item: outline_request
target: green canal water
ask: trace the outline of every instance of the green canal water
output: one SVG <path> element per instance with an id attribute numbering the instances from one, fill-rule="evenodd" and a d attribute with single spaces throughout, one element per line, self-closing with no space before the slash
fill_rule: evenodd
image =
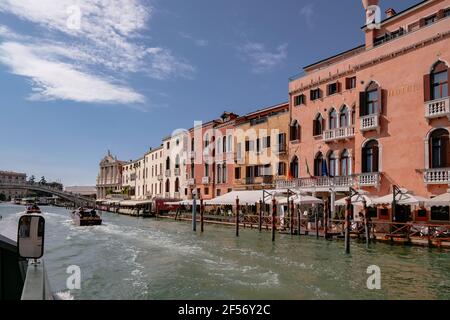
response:
<path id="1" fill-rule="evenodd" d="M 61 208 L 44 207 L 46 222 L 46 247 L 45 260 L 52 289 L 63 297 L 80 299 L 295 299 L 450 299 L 450 251 L 444 250 L 413 247 L 392 246 L 381 243 L 374 244 L 367 252 L 364 244 L 352 243 L 352 254 L 348 256 L 344 254 L 343 242 L 319 240 L 311 238 L 277 234 L 276 244 L 271 243 L 271 233 L 264 232 L 260 234 L 254 230 L 241 230 L 239 239 L 234 236 L 234 228 L 206 225 L 204 234 L 191 232 L 191 224 L 151 219 L 146 220 L 104 213 L 104 225 L 98 227 L 80 228 L 72 224 L 69 211 Z M 24 207 L 0 203 L 0 233 L 15 238 L 17 222 Z M 66 286 L 67 268 L 75 264 L 81 268 L 81 290 L 68 290 Z M 381 290 L 367 290 L 367 268 L 372 265 L 381 267 Z"/>

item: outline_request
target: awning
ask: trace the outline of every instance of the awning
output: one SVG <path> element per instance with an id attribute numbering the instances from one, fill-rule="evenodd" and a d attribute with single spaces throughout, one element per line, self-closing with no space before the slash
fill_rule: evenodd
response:
<path id="1" fill-rule="evenodd" d="M 434 198 L 427 201 L 426 200 L 426 205 L 430 207 L 437 206 L 450 206 L 450 189 L 447 193 L 440 195 Z"/>
<path id="2" fill-rule="evenodd" d="M 138 201 L 132 200 L 125 200 L 127 201 L 122 201 L 120 202 L 120 206 L 132 206 L 130 207 L 144 205 L 153 203 L 153 201 L 151 200 Z"/>
<path id="3" fill-rule="evenodd" d="M 351 199 L 351 201 L 352 205 L 363 206 L 363 202 L 365 199 L 367 207 L 368 206 L 372 206 L 373 205 L 373 201 L 377 199 L 376 197 L 372 197 L 372 196 L 357 194 L 359 195 L 354 195 Z M 346 206 L 346 201 L 347 197 L 344 198 L 339 200 L 335 202 L 335 206 Z"/>
<path id="4" fill-rule="evenodd" d="M 294 201 L 294 204 L 303 205 L 323 204 L 322 203 L 324 202 L 320 199 L 316 198 L 312 196 L 298 194 L 290 196 L 289 201 Z M 286 198 L 288 197 L 276 197 L 277 203 L 280 204 L 287 204 L 288 199 Z"/>
<path id="5" fill-rule="evenodd" d="M 206 205 L 236 205 L 236 199 L 239 198 L 239 205 L 254 205 L 260 202 L 263 198 L 263 190 L 257 191 L 233 191 L 224 195 L 211 200 L 207 201 Z"/>
<path id="6" fill-rule="evenodd" d="M 420 196 L 416 196 L 404 189 L 403 188 L 401 193 L 396 195 L 396 198 L 397 204 L 402 205 L 410 205 L 412 206 L 421 204 L 427 202 L 429 199 Z M 374 200 L 373 201 L 372 205 L 391 205 L 393 201 L 393 195 L 392 193 L 385 196 L 378 198 Z"/>

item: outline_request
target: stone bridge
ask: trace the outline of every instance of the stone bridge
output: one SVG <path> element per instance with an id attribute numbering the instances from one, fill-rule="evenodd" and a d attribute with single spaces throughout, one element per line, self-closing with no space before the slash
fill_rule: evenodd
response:
<path id="1" fill-rule="evenodd" d="M 57 196 L 61 198 L 70 202 L 74 203 L 75 206 L 80 206 L 95 207 L 95 200 L 85 197 L 69 192 L 64 191 L 57 189 L 48 187 L 44 185 L 41 185 L 37 183 L 33 184 L 28 183 L 24 184 L 0 183 L 0 189 L 15 189 L 35 191 L 41 192 Z"/>

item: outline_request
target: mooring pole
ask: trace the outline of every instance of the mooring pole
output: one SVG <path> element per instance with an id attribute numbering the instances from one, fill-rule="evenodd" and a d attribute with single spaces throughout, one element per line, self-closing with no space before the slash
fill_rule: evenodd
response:
<path id="1" fill-rule="evenodd" d="M 204 207 L 203 202 L 204 202 L 202 198 L 200 201 L 200 210 L 201 226 L 201 231 L 203 234 L 204 230 Z"/>
<path id="2" fill-rule="evenodd" d="M 318 220 L 319 213 L 318 215 L 319 208 L 317 208 L 319 207 L 315 208 L 315 223 L 316 235 L 316 239 L 319 239 L 319 218 Z"/>
<path id="3" fill-rule="evenodd" d="M 240 210 L 239 199 L 237 196 L 236 201 L 236 221 L 235 219 L 236 223 L 236 237 L 239 237 L 239 212 Z"/>
<path id="4" fill-rule="evenodd" d="M 294 202 L 295 201 L 291 200 L 290 207 L 290 232 L 292 236 L 294 233 Z"/>
<path id="5" fill-rule="evenodd" d="M 302 235 L 301 234 L 301 211 L 298 205 L 297 206 L 297 212 L 298 228 L 298 236 Z"/>
<path id="6" fill-rule="evenodd" d="M 196 208 L 197 204 L 195 194 L 193 198 L 192 213 L 192 227 L 194 232 L 196 232 L 197 227 L 196 214 Z"/>
<path id="7" fill-rule="evenodd" d="M 345 231 L 345 252 L 346 254 L 350 254 L 350 220 L 351 200 L 351 194 L 346 200 L 345 220 L 345 225 L 344 223 Z"/>
<path id="8" fill-rule="evenodd" d="M 369 248 L 370 240 L 369 228 L 368 221 L 368 211 L 367 202 L 364 198 L 363 203 L 364 222 L 365 233 L 366 243 L 366 247 Z"/>
<path id="9" fill-rule="evenodd" d="M 272 204 L 272 242 L 275 242 L 276 224 L 277 208 L 277 206 L 276 199 L 274 198 L 273 197 Z"/>
<path id="10" fill-rule="evenodd" d="M 259 203 L 260 204 L 259 213 L 259 231 L 261 234 L 262 230 L 262 225 L 263 209 L 263 202 L 261 199 Z"/>
<path id="11" fill-rule="evenodd" d="M 326 241 L 328 238 L 328 220 L 329 206 L 329 202 L 327 198 L 324 203 L 324 237 Z"/>

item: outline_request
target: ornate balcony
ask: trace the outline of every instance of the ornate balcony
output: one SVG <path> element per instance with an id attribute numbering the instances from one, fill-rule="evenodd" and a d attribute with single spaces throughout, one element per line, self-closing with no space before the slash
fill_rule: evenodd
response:
<path id="1" fill-rule="evenodd" d="M 450 98 L 446 96 L 446 98 L 439 99 L 431 101 L 425 103 L 425 116 L 427 120 L 429 120 L 442 117 L 447 117 L 450 121 Z"/>
<path id="2" fill-rule="evenodd" d="M 190 186 L 195 186 L 196 182 L 195 179 L 192 178 L 187 180 L 187 185 Z"/>
<path id="3" fill-rule="evenodd" d="M 381 173 L 365 173 L 363 174 L 356 175 L 337 177 L 320 177 L 302 178 L 291 180 L 293 181 L 280 180 L 276 182 L 277 188 L 282 189 L 288 188 L 295 189 L 320 188 L 347 188 L 352 187 L 356 188 L 361 187 L 379 187 L 381 180 Z"/>
<path id="4" fill-rule="evenodd" d="M 344 140 L 354 138 L 355 134 L 355 130 L 354 126 L 349 126 L 351 127 L 338 128 L 324 131 L 323 135 L 323 139 L 326 143 L 340 140 Z"/>
<path id="5" fill-rule="evenodd" d="M 211 181 L 210 177 L 203 177 L 202 180 L 202 184 L 207 185 L 211 183 Z"/>
<path id="6" fill-rule="evenodd" d="M 372 114 L 370 115 L 364 116 L 360 118 L 360 131 L 362 132 L 366 132 L 374 130 L 379 130 L 380 128 L 380 115 L 378 114 Z"/>
<path id="7" fill-rule="evenodd" d="M 424 180 L 425 184 L 430 185 L 437 185 L 441 184 L 445 185 L 450 184 L 450 168 L 441 168 L 439 169 L 428 169 L 424 171 Z"/>

